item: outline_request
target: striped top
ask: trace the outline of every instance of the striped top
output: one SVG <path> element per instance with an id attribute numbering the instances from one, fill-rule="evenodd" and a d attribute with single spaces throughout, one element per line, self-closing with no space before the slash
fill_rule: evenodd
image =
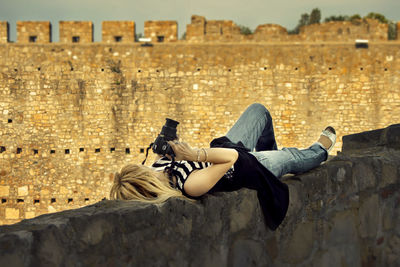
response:
<path id="1" fill-rule="evenodd" d="M 174 165 L 172 169 L 172 175 L 177 179 L 176 187 L 184 193 L 184 184 L 188 177 L 194 170 L 198 170 L 203 169 L 210 166 L 212 164 L 208 162 L 199 162 L 187 161 L 181 160 L 183 161 L 174 162 Z M 151 168 L 157 171 L 163 171 L 167 168 L 171 168 L 173 162 L 166 157 L 162 157 L 152 164 Z M 232 178 L 233 174 L 233 166 L 224 176 L 224 178 Z"/>

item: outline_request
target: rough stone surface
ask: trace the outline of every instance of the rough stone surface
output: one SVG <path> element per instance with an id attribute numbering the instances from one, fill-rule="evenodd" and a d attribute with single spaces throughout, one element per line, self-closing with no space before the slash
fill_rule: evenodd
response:
<path id="1" fill-rule="evenodd" d="M 93 41 L 93 23 L 89 21 L 60 21 L 59 24 L 59 39 L 60 43 L 92 43 Z"/>
<path id="2" fill-rule="evenodd" d="M 206 147 L 213 138 L 224 135 L 245 108 L 251 103 L 258 102 L 267 106 L 271 113 L 279 147 L 304 147 L 314 142 L 327 123 L 332 124 L 338 132 L 338 139 L 333 154 L 342 146 L 342 136 L 351 133 L 386 127 L 400 119 L 400 78 L 398 74 L 400 58 L 400 43 L 376 43 L 367 50 L 358 50 L 348 43 L 298 44 L 190 44 L 177 42 L 173 43 L 158 43 L 151 47 L 143 47 L 139 44 L 111 44 L 105 43 L 83 44 L 0 44 L 0 186 L 9 186 L 8 195 L 0 196 L 0 224 L 14 223 L 24 218 L 93 204 L 108 196 L 114 172 L 127 163 L 140 163 L 144 158 L 146 147 L 156 138 L 167 116 L 180 121 L 178 132 L 181 138 L 195 147 Z M 338 168 L 328 168 L 329 173 L 319 182 L 323 191 L 329 194 L 338 183 L 347 185 L 349 190 L 357 192 L 360 188 L 385 187 L 398 177 L 394 174 L 381 178 L 380 172 L 393 173 L 397 165 L 378 157 L 364 159 L 360 155 L 361 161 L 354 161 L 355 168 L 347 162 Z M 384 144 L 391 149 L 398 149 L 398 127 L 394 125 L 383 131 L 380 138 L 369 143 L 361 139 L 353 145 L 359 148 L 382 149 Z M 20 219 L 5 220 L 5 208 L 19 208 Z M 18 188 L 27 186 L 28 196 L 18 196 Z M 365 174 L 368 179 L 358 181 L 352 171 Z M 365 168 L 376 168 L 375 172 L 365 172 Z"/>
<path id="3" fill-rule="evenodd" d="M 400 262 L 400 179 L 385 179 L 386 172 L 382 172 L 382 162 L 391 166 L 398 166 L 400 162 L 400 150 L 381 146 L 379 150 L 367 149 L 341 153 L 312 171 L 298 175 L 286 175 L 282 180 L 289 185 L 291 202 L 287 216 L 281 226 L 274 233 L 266 228 L 255 191 L 244 189 L 234 192 L 207 195 L 194 202 L 181 199 L 171 199 L 165 203 L 156 205 L 125 201 L 113 201 L 105 200 L 83 208 L 44 215 L 12 225 L 0 226 L 0 266 L 120 266 L 398 266 Z M 380 186 L 350 186 L 364 179 L 365 173 L 353 170 L 363 162 L 375 176 L 377 181 L 386 181 Z"/>
<path id="4" fill-rule="evenodd" d="M 109 43 L 131 43 L 135 41 L 135 22 L 133 21 L 103 21 L 102 24 L 102 42 Z"/>
<path id="5" fill-rule="evenodd" d="M 4 21 L 0 21 L 0 44 L 3 43 L 8 43 L 9 41 L 9 26 L 8 22 Z"/>
<path id="6" fill-rule="evenodd" d="M 45 21 L 41 22 L 37 21 L 17 21 L 17 43 L 32 43 L 45 44 L 51 42 L 51 25 L 49 21 Z"/>

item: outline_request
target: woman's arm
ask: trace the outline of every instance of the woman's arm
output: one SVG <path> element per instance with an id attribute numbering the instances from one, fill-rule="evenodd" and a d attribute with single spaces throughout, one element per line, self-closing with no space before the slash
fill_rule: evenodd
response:
<path id="1" fill-rule="evenodd" d="M 235 149 L 221 148 L 211 148 L 196 150 L 191 148 L 185 143 L 178 143 L 169 142 L 176 155 L 176 160 L 199 161 L 206 161 L 212 163 L 212 165 L 206 168 L 191 173 L 184 184 L 184 190 L 188 195 L 196 197 L 200 196 L 208 192 L 222 177 L 233 165 L 236 161 L 238 157 L 238 153 Z"/>

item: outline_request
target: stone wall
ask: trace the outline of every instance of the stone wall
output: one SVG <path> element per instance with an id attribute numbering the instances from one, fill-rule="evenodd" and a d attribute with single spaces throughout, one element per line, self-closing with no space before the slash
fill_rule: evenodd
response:
<path id="1" fill-rule="evenodd" d="M 176 21 L 145 21 L 144 26 L 144 37 L 149 38 L 151 38 L 152 43 L 153 42 L 174 42 L 178 40 L 178 26 Z"/>
<path id="2" fill-rule="evenodd" d="M 133 21 L 103 21 L 102 24 L 102 42 L 109 43 L 130 43 L 135 41 L 135 22 Z"/>
<path id="3" fill-rule="evenodd" d="M 89 21 L 60 21 L 59 24 L 59 32 L 60 30 L 59 41 L 61 43 L 92 43 L 93 41 L 93 23 Z"/>
<path id="4" fill-rule="evenodd" d="M 0 43 L 5 43 L 9 42 L 9 26 L 8 22 L 4 21 L 0 21 Z"/>
<path id="5" fill-rule="evenodd" d="M 218 44 L 156 44 L 152 47 L 143 47 L 139 44 L 93 44 L 81 46 L 70 44 L 25 45 L 17 44 L 0 44 L 0 195 L 0 224 L 12 223 L 46 213 L 84 206 L 98 201 L 108 195 L 114 172 L 127 163 L 143 161 L 147 145 L 155 139 L 167 117 L 180 121 L 178 132 L 181 138 L 196 147 L 208 146 L 210 139 L 225 134 L 245 108 L 255 101 L 267 106 L 272 114 L 279 147 L 286 146 L 306 147 L 316 140 L 321 130 L 330 124 L 338 130 L 338 142 L 334 151 L 341 147 L 341 137 L 348 134 L 387 126 L 398 121 L 400 117 L 400 83 L 398 73 L 400 69 L 400 47 L 399 43 L 371 43 L 369 49 L 356 49 L 354 45 L 346 43 L 300 44 Z"/>
<path id="6" fill-rule="evenodd" d="M 358 39 L 367 39 L 370 41 L 379 41 L 388 40 L 388 24 L 383 24 L 376 20 L 372 19 L 362 19 L 364 20 L 352 21 L 354 22 L 347 21 L 339 22 L 335 21 L 319 24 L 314 24 L 305 26 L 300 29 L 299 39 L 307 41 L 352 41 Z"/>
<path id="7" fill-rule="evenodd" d="M 264 224 L 256 192 L 246 189 L 235 192 L 207 195 L 195 202 L 177 199 L 171 199 L 163 204 L 155 205 L 124 201 L 102 201 L 85 208 L 46 215 L 9 226 L 0 226 L 0 266 L 7 266 L 176 266 L 375 266 L 400 266 L 400 124 L 383 129 L 344 137 L 343 152 L 317 168 L 301 175 L 288 175 L 282 178 L 290 189 L 290 206 L 285 220 L 275 232 L 268 230 Z"/>
<path id="8" fill-rule="evenodd" d="M 263 25 L 259 25 L 254 32 L 253 37 L 252 35 L 252 40 L 257 41 L 287 41 L 289 38 L 288 32 L 287 32 L 286 28 L 282 27 L 282 26 L 274 24 L 265 24 Z"/>
<path id="9" fill-rule="evenodd" d="M 38 21 L 17 21 L 17 43 L 32 43 L 43 44 L 51 42 L 51 25 L 49 21 L 44 21 L 42 22 Z"/>
<path id="10" fill-rule="evenodd" d="M 244 36 L 240 34 L 240 28 L 231 21 L 229 20 L 207 20 L 202 16 L 193 15 L 191 18 L 191 24 L 187 24 L 186 35 L 186 40 L 191 43 L 201 42 L 208 41 L 212 42 L 221 41 L 239 41 L 244 40 Z"/>

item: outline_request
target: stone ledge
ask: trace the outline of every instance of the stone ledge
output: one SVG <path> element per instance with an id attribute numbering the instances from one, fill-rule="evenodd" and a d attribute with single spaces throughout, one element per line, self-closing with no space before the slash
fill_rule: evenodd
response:
<path id="1" fill-rule="evenodd" d="M 369 264 L 375 266 L 399 266 L 400 259 L 400 149 L 360 150 L 354 154 L 350 148 L 350 153 L 344 152 L 310 172 L 298 175 L 290 175 L 283 178 L 290 188 L 290 204 L 287 216 L 281 226 L 274 233 L 265 227 L 255 191 L 244 189 L 235 192 L 207 195 L 195 203 L 179 199 L 171 199 L 164 204 L 156 205 L 119 201 L 104 201 L 79 209 L 45 215 L 12 225 L 0 227 L 0 266 L 58 266 L 62 265 L 103 266 L 283 266 L 363 266 Z M 388 144 L 396 144 L 395 127 L 388 127 L 385 136 L 387 142 L 380 143 L 372 137 L 382 139 L 383 130 L 359 135 L 373 145 L 378 144 L 383 148 Z"/>

